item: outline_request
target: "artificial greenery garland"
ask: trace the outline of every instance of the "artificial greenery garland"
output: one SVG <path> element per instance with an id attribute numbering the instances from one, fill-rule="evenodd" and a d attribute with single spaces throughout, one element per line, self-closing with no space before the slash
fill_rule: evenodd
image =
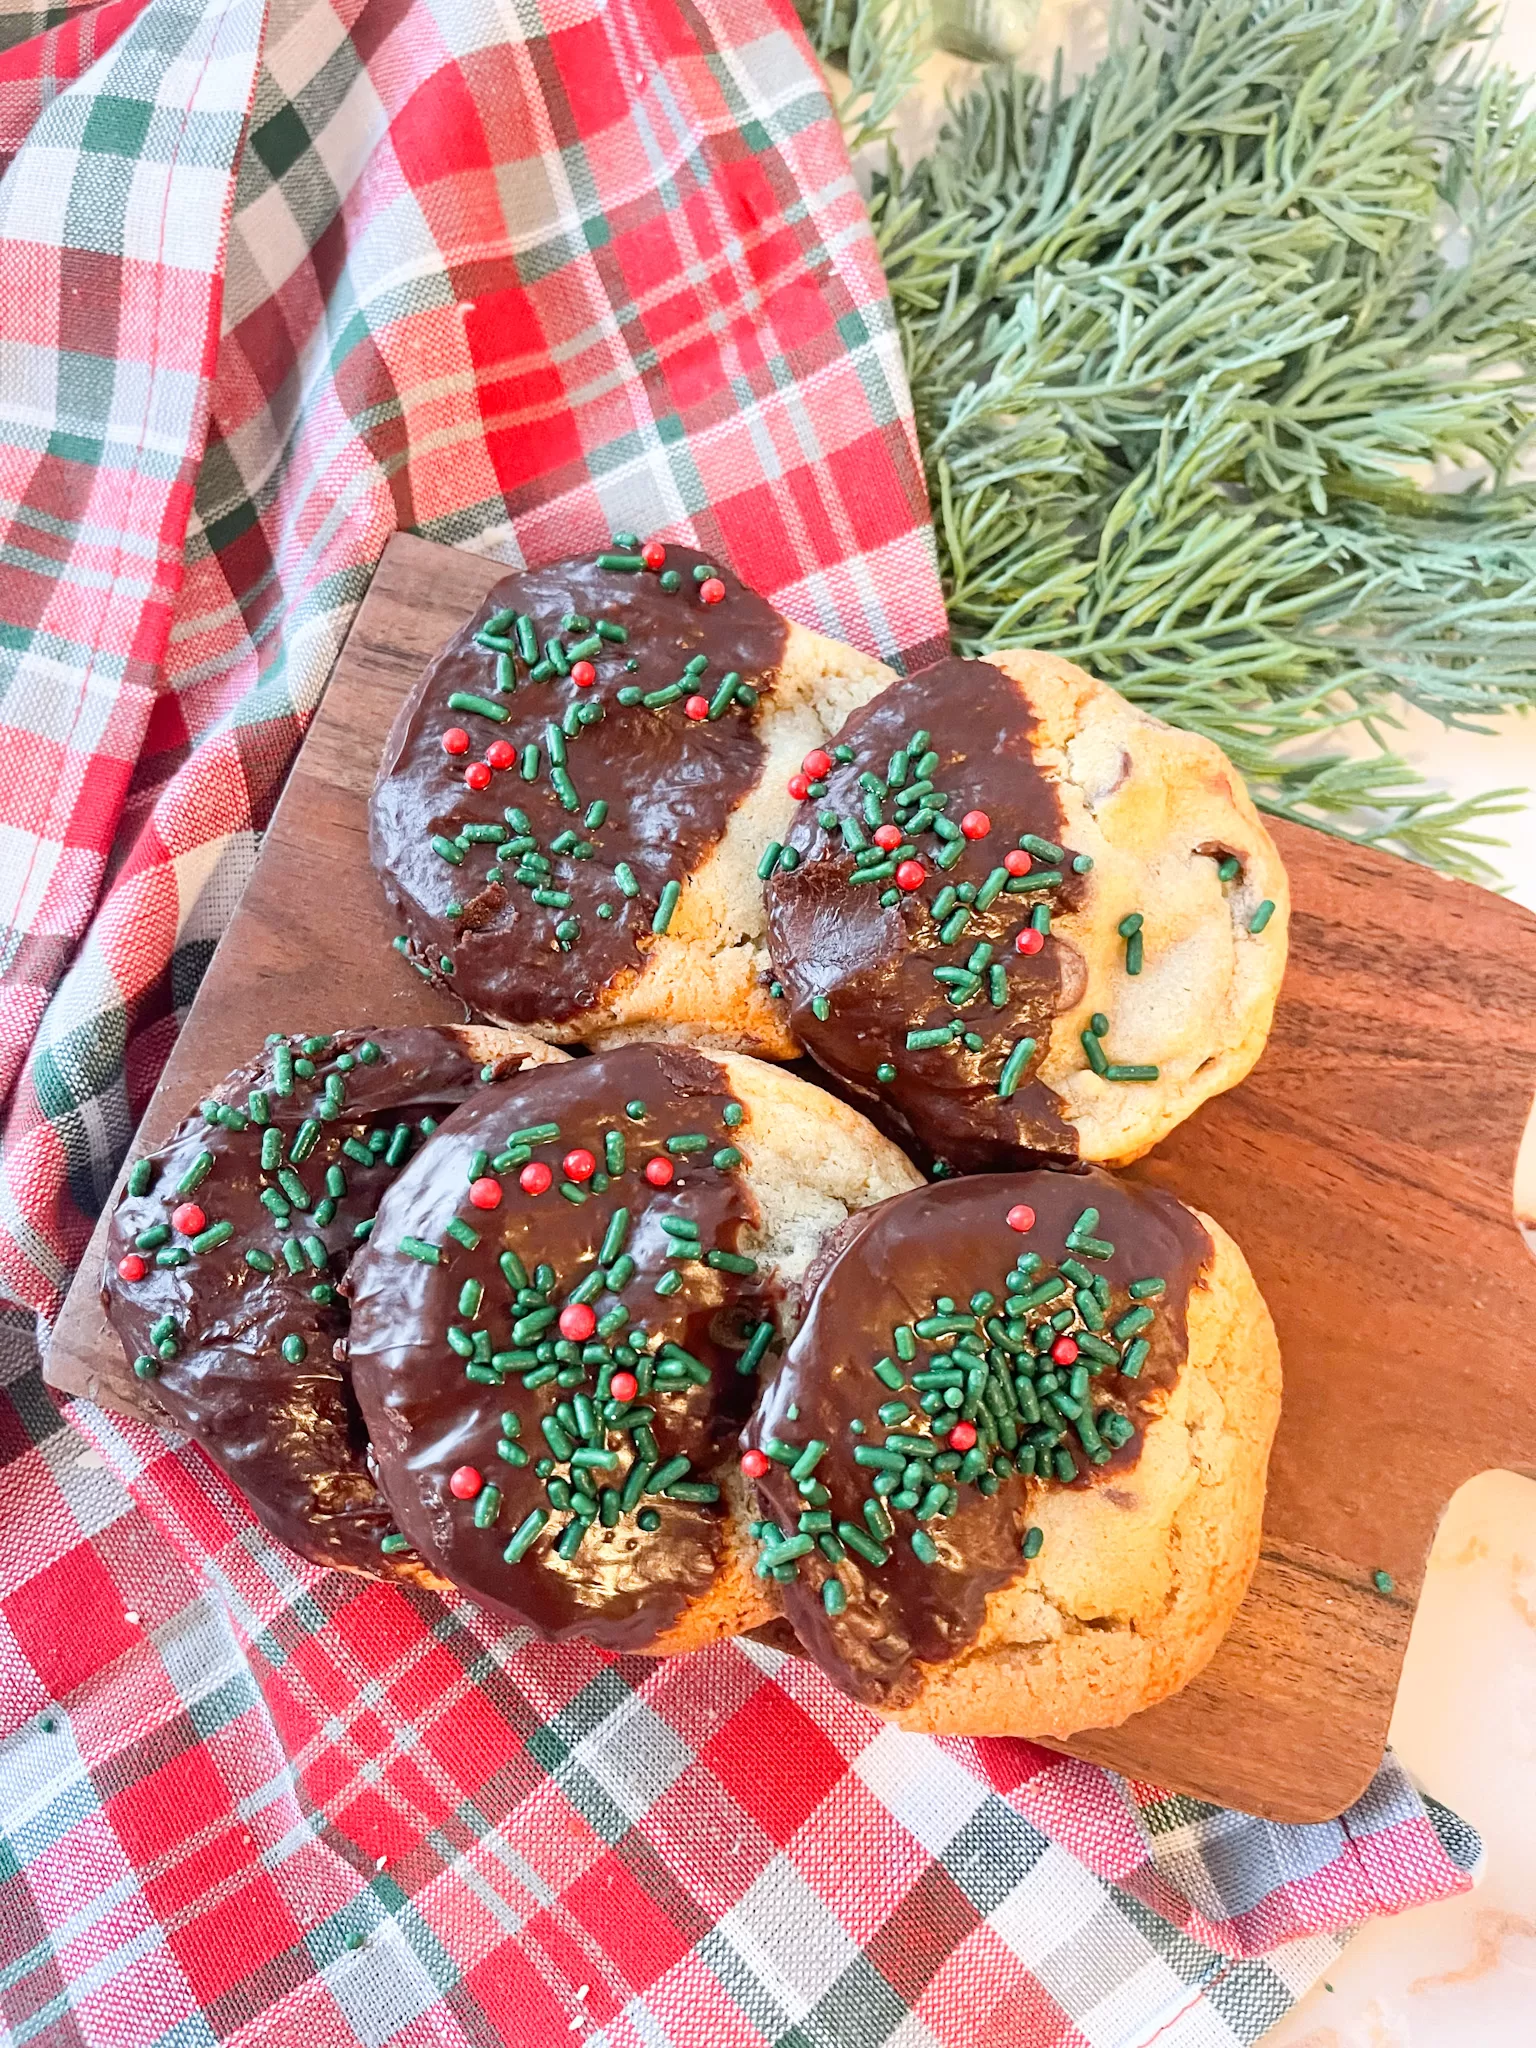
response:
<path id="1" fill-rule="evenodd" d="M 1240 765 L 1262 807 L 1476 878 L 1490 875 L 1477 826 L 1519 793 L 1502 790 L 1463 804 L 1438 796 L 1388 750 L 1382 736 L 1403 699 L 1463 727 L 1536 697 L 1536 489 L 1512 479 L 1530 436 L 1536 381 L 1536 124 L 1513 77 L 1482 62 L 1483 22 L 1472 6 L 1413 0 L 1143 0 L 1131 32 L 1071 91 L 1001 64 L 956 108 L 928 158 L 906 167 L 889 150 L 870 199 L 913 392 L 952 629 L 963 651 L 1030 645 L 1070 655 L 1158 714 L 1213 736 Z M 852 77 L 841 112 L 856 143 L 886 120 L 913 72 L 916 0 L 801 0 L 811 38 Z M 1375 744 L 1363 760 L 1328 742 L 1350 725 Z M 1434 466 L 1457 469 L 1455 490 L 1425 489 Z"/>

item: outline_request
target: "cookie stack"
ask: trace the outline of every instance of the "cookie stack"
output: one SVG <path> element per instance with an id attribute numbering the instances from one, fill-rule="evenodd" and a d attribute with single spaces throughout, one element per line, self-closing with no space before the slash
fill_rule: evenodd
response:
<path id="1" fill-rule="evenodd" d="M 1183 1684 L 1214 1652 L 1255 1563 L 1280 1370 L 1271 1321 L 1238 1249 L 1213 1220 L 1102 1169 L 1134 1160 L 1259 1057 L 1285 966 L 1286 876 L 1233 767 L 1211 743 L 1153 720 L 1071 665 L 1037 653 L 943 662 L 908 678 L 793 624 L 696 552 L 624 535 L 604 555 L 505 579 L 421 678 L 388 737 L 372 804 L 372 854 L 413 966 L 468 1005 L 471 1026 L 275 1037 L 129 1176 L 113 1220 L 103 1299 L 138 1374 L 243 1489 L 270 1530 L 312 1560 L 460 1591 L 512 1621 L 622 1649 L 675 1653 L 775 1622 L 854 1696 L 913 1728 L 1057 1736 L 1112 1723 Z"/>

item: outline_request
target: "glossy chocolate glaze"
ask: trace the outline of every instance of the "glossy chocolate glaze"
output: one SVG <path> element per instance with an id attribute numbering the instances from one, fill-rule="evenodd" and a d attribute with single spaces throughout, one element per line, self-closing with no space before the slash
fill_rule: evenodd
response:
<path id="1" fill-rule="evenodd" d="M 315 1562 L 389 1575 L 403 1568 L 378 1548 L 394 1524 L 368 1469 L 366 1435 L 341 1361 L 349 1317 L 341 1286 L 358 1246 L 356 1227 L 370 1217 L 399 1170 L 384 1159 L 362 1166 L 343 1146 L 367 1146 L 369 1133 L 405 1127 L 412 1148 L 421 1141 L 421 1119 L 445 1119 L 478 1084 L 478 1070 L 449 1033 L 421 1028 L 332 1034 L 310 1077 L 296 1072 L 286 1096 L 275 1085 L 276 1046 L 228 1078 L 207 1102 L 248 1114 L 252 1091 L 266 1093 L 268 1127 L 280 1133 L 283 1168 L 298 1174 L 311 1204 L 282 1229 L 260 1196 L 279 1188 L 277 1170 L 262 1171 L 263 1126 L 232 1130 L 194 1112 L 150 1159 L 155 1175 L 146 1194 L 123 1193 L 111 1220 L 102 1291 L 103 1306 L 129 1357 L 154 1361 L 156 1398 L 226 1471 L 272 1534 Z M 225 1219 L 235 1226 L 227 1242 L 197 1254 L 169 1220 L 183 1199 L 197 1203 L 211 1229 Z M 187 1251 L 187 1263 L 162 1268 L 152 1245 L 144 1279 L 129 1283 L 117 1271 L 141 1232 L 168 1231 L 162 1252 Z M 343 1074 L 344 1104 L 331 1115 L 324 1087 L 339 1055 L 355 1063 Z M 304 1254 L 300 1273 L 291 1272 L 282 1247 L 318 1238 L 325 1270 Z M 176 1355 L 160 1358 L 150 1332 L 167 1315 L 177 1321 Z M 205 1154 L 213 1163 L 188 1196 L 177 1196 L 177 1186 Z M 314 1145 L 296 1166 L 289 1157 L 304 1125 L 313 1124 Z M 346 1191 L 325 1212 L 327 1170 L 342 1172 Z M 290 1363 L 280 1347 L 293 1336 L 306 1346 L 302 1361 Z M 248 1249 L 275 1262 L 265 1275 L 245 1262 Z M 365 1043 L 379 1048 L 372 1063 L 356 1058 Z M 333 1290 L 329 1302 L 313 1298 L 316 1285 Z M 281 1041 L 302 1060 L 301 1039 Z"/>
<path id="2" fill-rule="evenodd" d="M 612 1467 L 588 1467 L 593 1493 L 620 1490 L 645 1442 L 618 1426 L 626 1406 L 650 1409 L 656 1459 L 688 1458 L 683 1485 L 716 1488 L 721 1463 L 730 1461 L 756 1382 L 736 1369 L 751 1331 L 771 1312 L 768 1278 L 712 1268 L 699 1256 L 674 1260 L 663 1219 L 692 1221 L 702 1253 L 737 1254 L 742 1232 L 757 1221 L 756 1200 L 727 1150 L 748 1128 L 726 1122 L 732 1099 L 721 1067 L 692 1050 L 642 1044 L 522 1075 L 466 1104 L 391 1191 L 354 1278 L 352 1364 L 384 1491 L 419 1552 L 479 1602 L 555 1637 L 580 1634 L 614 1648 L 645 1648 L 710 1584 L 720 1555 L 723 1510 L 717 1501 L 644 1493 L 610 1525 L 594 1522 L 569 1560 L 554 1548 L 572 1519 L 545 1484 L 572 1485 L 571 1445 L 614 1455 Z M 513 1342 L 516 1318 L 563 1305 L 594 1273 L 611 1218 L 622 1206 L 631 1218 L 624 1246 L 635 1272 L 590 1297 L 597 1318 L 627 1310 L 624 1328 L 577 1343 L 560 1339 L 558 1321 Z M 562 1198 L 562 1159 L 583 1147 L 603 1166 L 610 1134 L 623 1138 L 624 1170 L 592 1175 L 581 1203 Z M 647 1385 L 664 1344 L 679 1345 L 709 1372 L 708 1384 Z M 486 1334 L 482 1355 L 503 1360 L 501 1385 L 477 1380 L 446 1339 L 449 1328 Z M 448 1480 L 467 1465 L 501 1493 L 494 1526 L 476 1526 L 477 1501 L 454 1498 Z M 477 1152 L 505 1160 L 498 1207 L 477 1209 L 468 1197 Z M 508 1563 L 503 1548 L 529 1515 L 542 1509 L 551 1517 L 523 1557 Z M 531 1281 L 548 1265 L 547 1287 L 515 1299 L 500 1258 L 510 1248 Z M 585 1437 L 577 1427 L 562 1445 L 556 1406 L 594 1402 Z M 634 1371 L 640 1388 L 632 1404 L 604 1398 L 613 1369 Z M 551 1166 L 554 1184 L 534 1195 L 519 1184 L 529 1160 Z M 503 1151 L 512 1132 L 555 1122 L 559 1136 Z M 502 1414 L 513 1414 L 524 1463 L 506 1461 Z M 406 1237 L 441 1248 L 441 1263 L 425 1263 L 399 1249 Z M 671 1159 L 676 1178 L 658 1189 L 643 1174 L 652 1160 Z M 667 1139 L 703 1133 L 705 1149 L 674 1154 Z M 525 1384 L 556 1364 L 569 1369 L 570 1383 Z M 683 1274 L 681 1290 L 659 1296 L 656 1283 L 669 1271 Z M 479 1240 L 467 1246 L 449 1231 L 457 1221 Z M 477 1307 L 464 1309 L 466 1282 L 481 1292 Z M 554 1450 L 559 1466 L 549 1475 L 536 1468 Z M 510 1362 L 517 1351 L 533 1364 L 532 1374 Z"/>
<path id="3" fill-rule="evenodd" d="M 1076 996 L 1080 961 L 1051 936 L 1036 955 L 1019 954 L 1014 943 L 1036 904 L 1073 908 L 1084 888 L 1068 847 L 1057 886 L 1005 888 L 948 943 L 930 910 L 944 888 L 977 890 L 1025 833 L 1061 846 L 1063 818 L 1055 790 L 1034 759 L 1034 719 L 1016 684 L 991 664 L 950 659 L 896 682 L 849 719 L 837 737 L 855 756 L 825 777 L 825 793 L 802 803 L 788 842 L 800 859 L 793 871 L 776 870 L 767 883 L 768 937 L 774 971 L 790 1002 L 792 1028 L 815 1059 L 857 1092 L 862 1109 L 955 1168 L 972 1169 L 1076 1156 L 1076 1136 L 1055 1095 L 1034 1077 L 1047 1052 L 1052 1021 Z M 921 888 L 882 904 L 893 884 L 853 885 L 856 862 L 839 826 L 822 827 L 823 812 L 854 820 L 863 839 L 872 837 L 860 775 L 884 778 L 893 755 L 924 729 L 938 758 L 929 778 L 947 798 L 942 814 L 954 828 L 972 810 L 991 820 L 985 838 L 957 840 L 964 852 L 947 871 L 936 863 L 944 841 L 928 830 L 909 839 L 928 874 Z M 1006 1001 L 994 1007 L 985 985 L 958 1010 L 933 970 L 965 969 L 981 943 L 1006 971 Z M 907 1033 L 958 1019 L 982 1038 L 982 1047 L 908 1048 Z M 1016 1091 L 1004 1101 L 997 1093 L 999 1077 L 1014 1044 L 1029 1037 L 1036 1045 Z M 894 789 L 880 804 L 882 820 L 898 825 L 923 806 L 897 807 Z M 882 1083 L 876 1071 L 888 1061 L 896 1077 Z M 1054 871 L 1033 857 L 1035 872 Z"/>
<path id="4" fill-rule="evenodd" d="M 1089 1485 L 1136 1462 L 1145 1424 L 1158 1413 L 1187 1353 L 1186 1301 L 1212 1251 L 1200 1219 L 1160 1190 L 1117 1181 L 1106 1174 L 1046 1172 L 945 1181 L 887 1201 L 853 1218 L 834 1246 L 804 1321 L 742 1438 L 746 1446 L 802 1448 L 816 1439 L 828 1445 L 810 1476 L 831 1498 L 808 1501 L 785 1462 L 774 1462 L 756 1484 L 761 1513 L 789 1538 L 806 1508 L 870 1534 L 864 1511 L 878 1473 L 853 1455 L 859 1445 L 881 1450 L 890 1439 L 934 1436 L 911 1375 L 939 1367 L 955 1333 L 917 1338 L 912 1362 L 900 1362 L 894 1331 L 932 1316 L 941 1296 L 981 1334 L 994 1379 L 1006 1354 L 984 1330 L 994 1315 L 1017 1345 L 1049 1316 L 1073 1307 L 1077 1281 L 1048 1301 L 1007 1318 L 1008 1277 L 1019 1260 L 1040 1259 L 1026 1286 L 1041 1287 L 1057 1272 L 1073 1227 L 1086 1208 L 1100 1211 L 1092 1241 L 1112 1254 L 1076 1253 L 1079 1264 L 1108 1281 L 1111 1304 L 1099 1339 L 1141 1370 L 1134 1378 L 1088 1357 L 1090 1416 L 1123 1415 L 1126 1440 L 1095 1464 L 1073 1429 L 1063 1428 L 1062 1444 L 1072 1446 L 1077 1478 L 1020 1476 L 1011 1457 L 996 1471 L 981 1442 L 946 1511 L 921 1524 L 936 1545 L 936 1561 L 922 1563 L 911 1545 L 919 1521 L 911 1508 L 889 1509 L 894 1526 L 885 1562 L 873 1565 L 848 1548 L 836 1564 L 817 1547 L 778 1580 L 784 1611 L 806 1649 L 850 1694 L 874 1706 L 897 1708 L 919 1688 L 922 1667 L 951 1659 L 977 1636 L 988 1596 L 1029 1568 L 1020 1551 L 1033 1497 L 1042 1486 Z M 1129 1283 L 1156 1277 L 1167 1283 L 1145 1327 L 1117 1341 L 1112 1328 L 1135 1304 Z M 821 1590 L 835 1572 L 846 1591 L 846 1611 L 830 1615 Z M 872 1370 L 884 1358 L 902 1375 L 905 1393 L 888 1387 Z M 1021 1234 L 1006 1219 L 1019 1203 L 1034 1209 L 1036 1221 Z M 884 1424 L 879 1408 L 904 1399 L 910 1415 Z M 959 1413 L 973 1424 L 990 1411 L 970 1397 Z M 974 1319 L 968 1305 L 979 1289 L 997 1298 Z M 1030 1440 L 1015 1403 L 1010 1411 L 1018 1445 Z M 1138 1337 L 1148 1348 L 1139 1362 L 1128 1353 Z M 1066 1334 L 1086 1334 L 1080 1310 Z M 1005 1459 L 996 1436 L 989 1457 Z"/>
<path id="5" fill-rule="evenodd" d="M 436 657 L 403 707 L 387 741 L 371 805 L 370 853 L 388 896 L 407 924 L 413 961 L 479 1014 L 505 1023 L 560 1024 L 594 1008 L 616 976 L 642 968 L 665 883 L 688 878 L 718 842 L 736 805 L 757 784 L 764 756 L 755 711 L 738 698 L 714 718 L 690 719 L 683 697 L 661 708 L 618 702 L 620 688 L 651 692 L 682 681 L 688 661 L 705 656 L 708 664 L 686 689 L 711 698 L 732 671 L 759 693 L 771 688 L 784 655 L 785 620 L 762 599 L 724 571 L 725 598 L 706 605 L 693 572 L 706 558 L 669 542 L 665 569 L 682 577 L 676 592 L 663 590 L 658 573 L 610 571 L 585 558 L 507 577 L 493 588 L 473 620 Z M 475 643 L 487 620 L 511 607 L 533 618 L 541 648 L 553 638 L 576 645 L 591 635 L 559 628 L 566 614 L 622 625 L 629 637 L 591 654 L 597 681 L 583 690 L 565 676 L 533 683 L 521 658 L 510 694 L 497 691 L 497 654 Z M 432 839 L 505 822 L 507 807 L 523 810 L 530 833 L 506 829 L 506 845 L 530 836 L 549 868 L 545 883 L 568 904 L 537 904 L 520 854 L 496 861 L 497 843 L 472 841 L 456 866 L 432 849 Z M 596 706 L 604 717 L 562 741 L 579 802 L 567 808 L 551 780 L 547 733 L 571 708 Z M 465 771 L 497 740 L 509 743 L 518 758 L 478 793 L 465 785 Z M 455 691 L 489 700 L 509 714 L 504 722 L 448 706 Z M 586 858 L 551 851 L 551 843 L 569 830 L 592 852 Z M 537 780 L 522 779 L 522 750 L 536 742 L 544 751 Z M 471 735 L 468 754 L 446 754 L 442 734 L 455 726 Z M 626 896 L 615 871 L 627 862 L 637 893 Z M 583 824 L 595 799 L 609 806 L 600 825 Z M 557 939 L 556 926 L 576 919 L 580 934 Z"/>

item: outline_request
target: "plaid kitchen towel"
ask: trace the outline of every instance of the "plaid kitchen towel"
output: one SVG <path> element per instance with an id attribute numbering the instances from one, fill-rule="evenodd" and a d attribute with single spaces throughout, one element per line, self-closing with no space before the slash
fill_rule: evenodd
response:
<path id="1" fill-rule="evenodd" d="M 471 1609 L 308 1568 L 271 1544 L 199 1453 L 76 1404 L 71 1428 L 35 1377 L 34 1320 L 51 1314 L 250 863 L 288 765 L 387 534 L 401 525 L 520 564 L 587 548 L 623 526 L 691 539 L 735 565 L 791 615 L 889 656 L 923 659 L 944 629 L 900 354 L 871 236 L 816 69 L 784 0 L 273 0 L 105 0 L 0 14 L 0 1273 L 11 1384 L 0 1413 L 0 2015 L 15 2043 L 540 2048 L 572 2038 L 615 2048 L 874 2048 L 874 2044 L 1223 2044 L 1256 2039 L 1361 1919 L 1464 1887 L 1476 1842 L 1390 1766 L 1341 1823 L 1291 1830 L 1196 1806 L 1018 1743 L 937 1743 L 889 1731 L 799 1661 L 746 1645 L 660 1666 L 494 1630 Z"/>

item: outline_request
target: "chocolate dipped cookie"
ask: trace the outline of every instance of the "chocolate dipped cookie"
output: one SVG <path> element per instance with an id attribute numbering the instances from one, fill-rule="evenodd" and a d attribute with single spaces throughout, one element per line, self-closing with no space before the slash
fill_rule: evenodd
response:
<path id="1" fill-rule="evenodd" d="M 691 549 L 623 536 L 612 551 L 506 577 L 431 664 L 402 708 L 387 741 L 371 804 L 371 858 L 407 929 L 397 943 L 421 972 L 485 1017 L 562 1043 L 670 1036 L 783 1058 L 797 1051 L 761 970 L 764 912 L 756 867 L 764 843 L 785 835 L 794 806 L 785 784 L 803 756 L 891 677 L 879 662 L 791 623 L 731 574 Z"/>
<path id="2" fill-rule="evenodd" d="M 447 1121 L 390 1190 L 352 1277 L 351 1370 L 397 1527 L 426 1567 L 493 1611 L 558 1638 L 579 1635 L 625 1650 L 684 1651 L 768 1619 L 737 1506 L 739 1439 L 763 1366 L 798 1318 L 803 1276 L 827 1237 L 861 1207 L 912 1187 L 918 1177 L 903 1156 L 854 1112 L 789 1074 L 743 1057 L 640 1043 L 523 1075 L 478 1093 Z"/>
<path id="3" fill-rule="evenodd" d="M 1039 653 L 1001 653 L 985 661 L 947 660 L 889 685 L 805 761 L 791 788 L 799 802 L 793 826 L 763 856 L 773 990 L 788 1002 L 794 1035 L 880 1122 L 956 1171 L 1025 1164 L 1047 1157 L 1119 1164 L 1139 1158 L 1206 1099 L 1243 1079 L 1263 1049 L 1284 969 L 1289 899 L 1284 869 L 1234 767 L 1213 743 L 1150 717 L 1070 663 Z"/>
<path id="4" fill-rule="evenodd" d="M 270 1533 L 313 1562 L 386 1577 L 425 1578 L 420 1562 L 401 1542 L 375 1484 L 346 1362 L 349 1272 L 385 1191 L 439 1124 L 498 1073 L 566 1056 L 520 1035 L 480 1028 L 420 1028 L 270 1038 L 259 1058 L 226 1079 L 159 1149 L 132 1162 L 110 1224 L 101 1301 L 140 1383 L 152 1388 L 157 1407 L 199 1442 L 241 1490 Z"/>
<path id="5" fill-rule="evenodd" d="M 757 1491 L 758 1570 L 805 1649 L 848 1693 L 908 1727 L 932 1732 L 1060 1737 L 1117 1722 L 1184 1685 L 1210 1658 L 1232 1618 L 1257 1559 L 1267 1460 L 1281 1400 L 1278 1350 L 1268 1311 L 1234 1242 L 1213 1222 L 1159 1190 L 1093 1173 L 1034 1172 L 943 1181 L 855 1216 L 828 1247 L 803 1320 L 745 1432 L 742 1467 Z"/>

